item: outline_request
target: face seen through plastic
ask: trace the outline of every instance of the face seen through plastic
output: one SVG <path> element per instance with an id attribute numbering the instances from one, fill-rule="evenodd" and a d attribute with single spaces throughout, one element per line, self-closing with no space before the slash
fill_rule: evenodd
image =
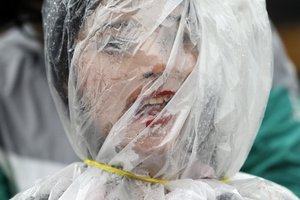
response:
<path id="1" fill-rule="evenodd" d="M 137 136 L 142 131 L 146 128 L 152 129 L 151 133 L 144 139 L 136 142 L 134 149 L 140 153 L 150 151 L 153 147 L 158 145 L 162 140 L 157 127 L 171 127 L 175 117 L 171 115 L 165 115 L 157 117 L 160 113 L 176 94 L 177 91 L 191 72 L 196 63 L 197 55 L 195 48 L 190 41 L 188 32 L 179 33 L 178 28 L 180 21 L 180 17 L 174 18 L 168 18 L 149 36 L 141 43 L 137 43 L 141 27 L 129 16 L 123 19 L 105 26 L 94 34 L 82 48 L 81 54 L 78 60 L 78 75 L 83 98 L 82 102 L 89 115 L 102 137 L 106 137 L 113 126 L 122 116 L 135 102 L 148 89 L 160 78 L 166 68 L 167 64 L 170 59 L 175 59 L 175 63 L 166 79 L 160 87 L 141 99 L 137 108 L 134 114 L 128 122 L 124 124 L 126 131 L 121 143 L 116 148 L 117 152 L 121 150 Z M 177 53 L 170 58 L 171 51 L 176 37 L 180 37 Z M 89 26 L 83 32 L 89 32 Z"/>

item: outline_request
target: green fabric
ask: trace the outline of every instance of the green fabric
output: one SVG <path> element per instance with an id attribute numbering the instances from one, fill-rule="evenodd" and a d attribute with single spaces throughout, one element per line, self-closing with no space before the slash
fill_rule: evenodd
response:
<path id="1" fill-rule="evenodd" d="M 271 92 L 263 121 L 256 139 L 249 155 L 242 169 L 242 171 L 256 175 L 275 182 L 288 188 L 300 197 L 300 120 L 295 118 L 292 105 L 289 96 L 288 90 L 283 88 L 274 88 Z"/>
<path id="2" fill-rule="evenodd" d="M 1 169 L 0 167 L 0 200 L 7 200 L 11 197 L 12 193 L 10 189 L 10 185 L 8 180 L 4 173 Z"/>

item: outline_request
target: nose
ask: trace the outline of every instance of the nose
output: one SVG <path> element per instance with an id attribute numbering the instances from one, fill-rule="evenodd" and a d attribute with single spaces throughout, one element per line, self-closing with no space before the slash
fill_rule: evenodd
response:
<path id="1" fill-rule="evenodd" d="M 152 72 L 155 74 L 160 74 L 164 71 L 166 66 L 164 65 L 166 64 L 157 64 L 153 66 Z"/>

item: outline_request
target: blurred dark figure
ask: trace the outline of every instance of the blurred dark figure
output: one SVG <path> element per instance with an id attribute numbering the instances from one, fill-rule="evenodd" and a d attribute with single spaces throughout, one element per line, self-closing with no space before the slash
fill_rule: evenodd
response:
<path id="1" fill-rule="evenodd" d="M 267 0 L 267 7 L 271 20 L 273 21 L 286 48 L 288 56 L 290 57 L 295 64 L 299 77 L 300 73 L 300 0 Z"/>
<path id="2" fill-rule="evenodd" d="M 71 162 L 78 160 L 67 139 L 56 111 L 49 89 L 46 77 L 44 62 L 42 24 L 41 12 L 42 0 L 11 0 L 6 2 L 5 6 L 1 6 L 0 37 L 0 142 L 0 163 L 9 179 L 15 183 L 17 190 L 23 190 L 32 185 L 37 178 L 41 178 L 53 172 Z"/>
<path id="3" fill-rule="evenodd" d="M 40 33 L 42 33 L 42 20 L 41 11 L 40 11 L 42 6 L 43 0 L 10 0 L 5 2 L 5 7 L 4 5 L 0 7 L 0 30 L 3 31 L 9 26 L 13 25 L 21 27 L 24 22 L 31 22 Z M 42 34 L 38 35 L 41 37 L 40 39 L 42 38 Z"/>
<path id="4" fill-rule="evenodd" d="M 267 0 L 267 9 L 270 17 L 275 24 L 290 23 L 300 23 L 300 1 L 298 0 Z"/>

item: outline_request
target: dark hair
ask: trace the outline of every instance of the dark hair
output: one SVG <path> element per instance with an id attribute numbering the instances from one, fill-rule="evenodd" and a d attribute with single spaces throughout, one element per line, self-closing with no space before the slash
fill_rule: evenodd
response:
<path id="1" fill-rule="evenodd" d="M 68 104 L 68 89 L 69 65 L 73 56 L 74 50 L 74 42 L 77 36 L 84 19 L 88 11 L 94 10 L 98 5 L 101 0 L 86 0 L 82 1 L 74 0 L 65 1 L 57 0 L 46 0 L 46 1 L 43 7 L 43 20 L 45 37 L 46 63 L 47 68 L 48 76 L 53 84 L 54 88 L 57 92 L 63 103 L 67 106 Z"/>

